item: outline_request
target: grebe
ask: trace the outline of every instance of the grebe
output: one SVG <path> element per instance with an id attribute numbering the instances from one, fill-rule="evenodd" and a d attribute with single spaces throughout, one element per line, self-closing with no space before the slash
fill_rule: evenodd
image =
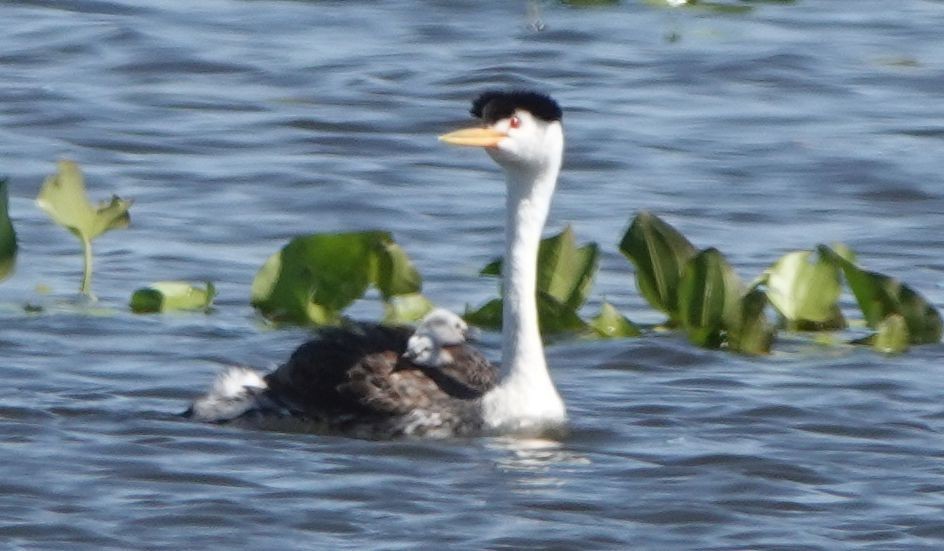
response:
<path id="1" fill-rule="evenodd" d="M 434 310 L 416 329 L 360 324 L 321 330 L 315 338 L 300 346 L 286 363 L 264 377 L 246 368 L 231 368 L 219 376 L 208 394 L 195 401 L 189 412 L 196 420 L 221 422 L 252 415 L 279 413 L 305 419 L 329 430 L 365 436 L 444 436 L 514 432 L 538 433 L 562 428 L 566 423 L 566 409 L 548 371 L 539 330 L 536 297 L 537 256 L 540 240 L 561 166 L 564 146 L 561 109 L 551 97 L 531 91 L 491 91 L 481 94 L 472 104 L 471 113 L 485 124 L 445 134 L 439 140 L 452 145 L 482 147 L 506 172 L 505 260 L 503 267 L 502 360 L 505 372 L 499 383 L 497 369 L 465 341 L 467 328 L 459 317 L 445 310 Z"/>

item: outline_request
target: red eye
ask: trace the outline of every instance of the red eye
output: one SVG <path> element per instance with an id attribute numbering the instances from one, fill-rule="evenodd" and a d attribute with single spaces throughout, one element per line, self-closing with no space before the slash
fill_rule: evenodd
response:
<path id="1" fill-rule="evenodd" d="M 512 116 L 509 122 L 510 127 L 513 128 L 519 128 L 521 124 L 521 119 L 517 116 Z"/>

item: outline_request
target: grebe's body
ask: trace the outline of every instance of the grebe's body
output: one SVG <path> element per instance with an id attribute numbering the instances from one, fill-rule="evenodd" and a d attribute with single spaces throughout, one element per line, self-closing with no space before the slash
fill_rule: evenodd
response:
<path id="1" fill-rule="evenodd" d="M 452 313 L 434 311 L 416 330 L 363 324 L 324 330 L 314 339 L 300 346 L 285 364 L 263 378 L 249 370 L 234 368 L 221 374 L 210 393 L 196 401 L 190 411 L 194 418 L 210 421 L 225 421 L 233 418 L 277 413 L 310 420 L 326 429 L 367 436 L 441 436 L 509 432 L 539 432 L 564 426 L 567 412 L 548 372 L 538 325 L 536 297 L 536 267 L 539 243 L 561 166 L 564 142 L 560 108 L 550 97 L 533 92 L 486 92 L 473 102 L 471 113 L 485 124 L 443 135 L 440 140 L 455 145 L 482 147 L 505 170 L 507 183 L 505 253 L 503 268 L 502 360 L 505 374 L 499 382 L 497 369 L 464 341 L 465 324 Z"/>

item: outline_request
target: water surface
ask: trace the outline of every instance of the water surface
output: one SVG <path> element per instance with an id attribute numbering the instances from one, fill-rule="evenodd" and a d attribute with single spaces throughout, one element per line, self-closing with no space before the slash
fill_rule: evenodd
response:
<path id="1" fill-rule="evenodd" d="M 548 359 L 572 417 L 571 435 L 559 442 L 500 438 L 380 442 L 192 424 L 176 416 L 225 364 L 272 367 L 305 338 L 305 330 L 266 328 L 248 306 L 249 284 L 264 259 L 293 236 L 311 231 L 390 229 L 419 266 L 429 298 L 456 311 L 491 298 L 496 284 L 476 272 L 501 251 L 501 176 L 481 152 L 443 148 L 434 137 L 467 122 L 468 101 L 482 89 L 500 86 L 535 87 L 551 92 L 565 107 L 566 161 L 548 232 L 573 224 L 579 240 L 600 242 L 604 252 L 588 315 L 606 298 L 638 322 L 660 321 L 635 291 L 631 268 L 615 247 L 631 216 L 641 208 L 657 212 L 702 247 L 717 246 L 748 280 L 788 250 L 841 240 L 856 249 L 864 266 L 903 278 L 937 305 L 944 303 L 944 197 L 941 176 L 944 3 L 924 0 L 758 3 L 745 15 L 662 9 L 634 0 L 584 10 L 557 3 L 483 2 L 54 1 L 11 0 L 0 6 L 5 41 L 0 53 L 0 171 L 10 177 L 11 207 L 21 246 L 17 275 L 0 285 L 0 374 L 8 389 L 0 405 L 0 540 L 10 549 L 350 548 L 667 549 L 939 549 L 944 543 L 944 385 L 941 345 L 918 347 L 900 358 L 784 337 L 769 358 L 755 359 L 696 349 L 674 334 L 614 342 L 564 341 L 548 348 Z M 54 306 L 77 289 L 81 262 L 76 243 L 32 204 L 42 180 L 64 156 L 83 165 L 93 198 L 134 197 L 133 226 L 96 242 L 98 311 Z M 124 306 L 133 289 L 164 279 L 214 280 L 221 292 L 212 315 L 134 316 Z M 356 316 L 378 317 L 376 298 L 355 305 Z M 21 304 L 43 301 L 45 314 L 24 315 Z M 485 335 L 486 352 L 496 358 L 498 338 Z"/>

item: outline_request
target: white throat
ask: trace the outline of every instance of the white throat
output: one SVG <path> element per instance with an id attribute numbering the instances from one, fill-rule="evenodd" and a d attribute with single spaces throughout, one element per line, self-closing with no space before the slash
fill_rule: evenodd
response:
<path id="1" fill-rule="evenodd" d="M 559 132 L 547 138 L 558 142 L 550 144 L 551 150 L 557 152 L 546 164 L 531 170 L 517 170 L 506 167 L 508 173 L 506 207 L 506 236 L 503 277 L 502 361 L 506 376 L 498 387 L 482 398 L 484 420 L 488 428 L 506 430 L 536 429 L 563 424 L 566 420 L 566 410 L 548 372 L 539 329 L 536 295 L 538 249 L 560 168 L 563 134 Z"/>

